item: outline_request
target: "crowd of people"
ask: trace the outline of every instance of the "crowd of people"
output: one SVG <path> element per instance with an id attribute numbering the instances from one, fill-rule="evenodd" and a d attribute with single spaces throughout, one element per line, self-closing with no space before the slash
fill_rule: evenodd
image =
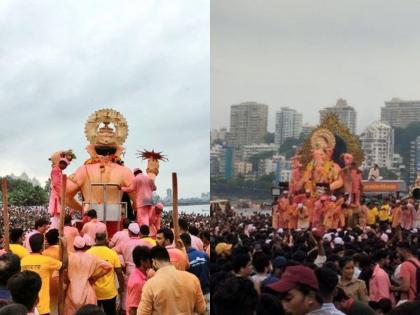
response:
<path id="1" fill-rule="evenodd" d="M 208 230 L 210 217 L 196 214 L 181 214 L 179 220 L 179 238 L 175 239 L 171 214 L 164 211 L 160 229 L 152 236 L 148 227 L 125 219 L 120 230 L 112 236 L 108 234 L 106 225 L 98 220 L 96 210 L 87 211 L 84 226 L 77 228 L 71 215 L 66 214 L 62 242 L 62 253 L 60 257 L 59 231 L 51 226 L 51 220 L 47 213 L 47 207 L 9 207 L 10 215 L 10 240 L 9 249 L 1 248 L 0 265 L 0 314 L 57 314 L 60 306 L 59 301 L 64 301 L 65 306 L 62 313 L 66 315 L 99 314 L 142 314 L 205 314 L 210 312 L 210 274 L 209 270 L 210 236 Z M 60 273 L 64 280 L 62 288 L 59 281 Z"/>
<path id="2" fill-rule="evenodd" d="M 242 216 L 228 209 L 213 211 L 211 221 L 211 269 L 212 315 L 280 314 L 300 315 L 307 314 L 420 314 L 420 302 L 416 299 L 420 291 L 419 257 L 420 253 L 419 204 L 414 199 L 379 198 L 363 199 L 359 205 L 349 203 L 346 196 L 324 196 L 315 200 L 306 195 L 291 199 L 285 194 L 274 203 L 273 216 L 256 212 L 249 216 Z"/>

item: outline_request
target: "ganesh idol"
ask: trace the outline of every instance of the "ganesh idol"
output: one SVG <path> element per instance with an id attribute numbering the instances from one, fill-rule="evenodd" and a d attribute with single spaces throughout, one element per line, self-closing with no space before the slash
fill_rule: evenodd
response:
<path id="1" fill-rule="evenodd" d="M 336 142 L 334 135 L 332 132 L 325 128 L 320 128 L 313 133 L 310 140 L 311 148 L 311 153 L 312 159 L 306 166 L 299 184 L 299 186 L 315 195 L 317 185 L 321 184 L 323 185 L 327 185 L 330 191 L 334 191 L 341 188 L 343 185 L 343 180 L 341 174 L 341 168 L 332 158 Z"/>

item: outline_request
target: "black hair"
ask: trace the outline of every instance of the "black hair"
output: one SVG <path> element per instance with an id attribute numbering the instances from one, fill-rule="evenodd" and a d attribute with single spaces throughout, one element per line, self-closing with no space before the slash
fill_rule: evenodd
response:
<path id="1" fill-rule="evenodd" d="M 104 242 L 106 239 L 106 233 L 100 232 L 101 233 L 96 233 L 95 238 L 96 241 L 99 242 Z"/>
<path id="2" fill-rule="evenodd" d="M 281 304 L 278 298 L 275 296 L 271 294 L 264 293 L 260 295 L 260 296 L 256 311 L 256 315 L 263 315 L 272 314 L 281 315 L 285 314 L 285 313 Z"/>
<path id="3" fill-rule="evenodd" d="M 70 214 L 66 214 L 64 220 L 64 225 L 68 226 L 72 226 L 71 225 L 72 218 Z"/>
<path id="4" fill-rule="evenodd" d="M 93 304 L 88 304 L 84 305 L 80 308 L 78 310 L 75 314 L 76 315 L 106 315 L 104 311 L 98 306 Z"/>
<path id="5" fill-rule="evenodd" d="M 319 292 L 315 289 L 307 285 L 301 283 L 297 283 L 295 287 L 293 288 L 299 291 L 304 295 L 306 296 L 310 294 L 312 291 L 314 294 L 315 299 L 321 306 L 323 303 L 323 299 Z M 281 297 L 285 295 L 284 293 L 280 295 L 282 296 Z"/>
<path id="6" fill-rule="evenodd" d="M 129 225 L 131 222 L 129 219 L 124 219 L 123 224 L 123 228 L 126 229 L 127 229 Z"/>
<path id="7" fill-rule="evenodd" d="M 87 216 L 93 219 L 93 218 L 97 218 L 97 214 L 96 210 L 92 209 L 91 209 L 87 212 Z"/>
<path id="8" fill-rule="evenodd" d="M 383 259 L 387 259 L 385 258 L 388 257 L 389 253 L 385 250 L 384 249 L 380 249 L 380 250 L 375 251 L 372 256 L 372 261 L 376 263 Z"/>
<path id="9" fill-rule="evenodd" d="M 258 295 L 252 282 L 248 279 L 240 277 L 233 277 L 235 278 L 230 278 L 223 282 L 216 290 L 212 298 L 214 305 L 215 314 L 222 315 L 253 315 L 256 309 L 258 300 Z"/>
<path id="10" fill-rule="evenodd" d="M 158 230 L 157 233 L 158 234 L 162 233 L 165 240 L 169 240 L 170 243 L 173 243 L 174 239 L 174 235 L 171 229 L 167 228 L 162 228 Z"/>
<path id="11" fill-rule="evenodd" d="M 420 300 L 414 300 L 416 301 L 412 301 L 406 302 L 400 305 L 394 309 L 388 314 L 390 315 L 403 315 L 414 314 L 418 314 L 418 310 L 420 309 Z"/>
<path id="12" fill-rule="evenodd" d="M 45 218 L 41 218 L 35 221 L 35 229 L 38 229 L 39 227 L 43 227 L 42 226 L 50 223 L 50 220 L 49 220 Z"/>
<path id="13" fill-rule="evenodd" d="M 333 303 L 340 302 L 350 299 L 349 298 L 343 289 L 339 287 L 337 287 L 337 290 L 335 295 L 333 299 Z"/>
<path id="14" fill-rule="evenodd" d="M 27 309 L 24 305 L 18 304 L 8 304 L 10 305 L 2 306 L 0 310 L 0 315 L 26 315 L 28 314 L 28 310 Z"/>
<path id="15" fill-rule="evenodd" d="M 150 259 L 156 259 L 156 260 L 169 262 L 170 260 L 169 254 L 166 248 L 164 247 L 158 246 L 154 246 L 150 251 Z"/>
<path id="16" fill-rule="evenodd" d="M 265 271 L 265 268 L 269 266 L 270 262 L 269 257 L 262 252 L 258 252 L 253 255 L 253 259 L 252 262 L 254 267 L 256 271 L 261 273 Z"/>
<path id="17" fill-rule="evenodd" d="M 144 246 L 136 246 L 133 251 L 132 254 L 133 261 L 137 268 L 141 266 L 141 261 L 148 261 L 151 257 L 150 250 L 148 247 Z"/>
<path id="18" fill-rule="evenodd" d="M 6 286 L 8 281 L 10 277 L 17 273 L 21 270 L 20 260 L 18 256 L 12 253 L 7 253 L 5 254 L 0 256 L 0 285 Z"/>
<path id="19" fill-rule="evenodd" d="M 190 247 L 191 245 L 191 236 L 187 233 L 182 233 L 180 236 L 181 239 L 186 247 Z"/>
<path id="20" fill-rule="evenodd" d="M 189 232 L 191 235 L 198 236 L 199 232 L 199 229 L 196 227 L 192 225 L 190 226 L 189 227 Z"/>
<path id="21" fill-rule="evenodd" d="M 322 268 L 318 268 L 314 271 L 319 283 L 319 292 L 323 297 L 327 298 L 331 296 L 333 294 L 336 287 L 338 283 L 338 276 L 336 272 L 328 268 L 324 267 Z"/>
<path id="22" fill-rule="evenodd" d="M 354 258 L 350 257 L 351 256 L 346 256 L 339 260 L 339 263 L 340 269 L 343 269 L 346 264 L 351 261 L 355 262 L 354 261 Z"/>
<path id="23" fill-rule="evenodd" d="M 146 235 L 146 236 L 150 234 L 150 230 L 148 226 L 146 225 L 141 225 L 140 228 L 140 232 L 142 235 Z"/>
<path id="24" fill-rule="evenodd" d="M 18 239 L 23 236 L 24 231 L 23 230 L 22 228 L 13 228 L 10 232 L 10 242 L 13 243 L 17 243 Z"/>
<path id="25" fill-rule="evenodd" d="M 141 169 L 137 169 L 137 170 L 133 172 L 134 176 L 138 175 L 139 174 L 143 173 Z"/>
<path id="26" fill-rule="evenodd" d="M 8 281 L 7 286 L 12 296 L 14 302 L 24 305 L 29 311 L 34 307 L 40 290 L 41 289 L 42 281 L 40 277 L 36 272 L 26 270 L 19 273 L 13 275 Z"/>
<path id="27" fill-rule="evenodd" d="M 233 257 L 233 269 L 235 273 L 237 273 L 239 272 L 241 268 L 245 268 L 251 260 L 251 259 L 248 253 L 244 254 L 241 253 L 234 256 Z"/>
<path id="28" fill-rule="evenodd" d="M 47 241 L 50 246 L 58 244 L 59 240 L 59 233 L 58 229 L 50 229 L 45 235 L 45 237 Z"/>
<path id="29" fill-rule="evenodd" d="M 41 252 L 42 248 L 43 250 L 44 240 L 44 235 L 40 233 L 35 233 L 37 234 L 33 234 L 29 239 L 29 242 L 32 252 L 37 253 Z"/>
<path id="30" fill-rule="evenodd" d="M 187 220 L 180 218 L 178 221 L 178 222 L 180 229 L 185 230 L 183 231 L 188 231 L 189 227 L 189 225 L 187 221 Z"/>
<path id="31" fill-rule="evenodd" d="M 408 241 L 401 241 L 397 243 L 396 247 L 402 249 L 409 251 L 411 253 L 413 253 L 413 251 Z"/>

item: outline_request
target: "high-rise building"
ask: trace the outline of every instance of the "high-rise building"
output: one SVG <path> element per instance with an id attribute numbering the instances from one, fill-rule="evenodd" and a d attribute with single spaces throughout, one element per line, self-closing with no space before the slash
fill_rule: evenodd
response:
<path id="1" fill-rule="evenodd" d="M 243 146 L 242 155 L 242 160 L 246 161 L 253 156 L 264 152 L 272 152 L 274 156 L 274 154 L 278 151 L 279 147 L 275 144 L 271 143 L 272 144 L 267 144 L 264 143 L 260 144 L 255 144 L 247 145 Z"/>
<path id="2" fill-rule="evenodd" d="M 409 171 L 408 178 L 409 176 L 409 184 L 412 185 L 414 184 L 418 173 L 419 175 L 420 173 L 420 136 L 418 136 L 415 140 L 411 142 L 410 149 Z"/>
<path id="3" fill-rule="evenodd" d="M 227 130 L 226 128 L 222 128 L 220 129 L 212 129 L 211 132 L 210 140 L 211 142 L 212 143 L 216 141 L 220 141 L 223 143 L 225 140 L 226 142 Z"/>
<path id="4" fill-rule="evenodd" d="M 416 122 L 420 121 L 420 100 L 414 101 L 404 101 L 397 98 L 394 98 L 390 101 L 385 102 L 385 107 L 381 107 L 381 120 L 389 123 L 393 127 L 405 127 L 412 122 Z"/>
<path id="5" fill-rule="evenodd" d="M 323 109 L 319 111 L 320 115 L 320 122 L 327 114 L 331 113 L 336 114 L 341 124 L 348 128 L 352 134 L 355 134 L 357 129 L 356 122 L 357 114 L 354 108 L 348 105 L 346 100 L 342 99 L 338 99 L 336 105 L 332 107 L 328 107 Z"/>
<path id="6" fill-rule="evenodd" d="M 268 107 L 267 105 L 254 102 L 245 102 L 240 104 L 231 106 L 231 116 L 230 123 L 229 144 L 238 149 L 244 145 L 259 143 L 263 143 L 267 132 Z"/>
<path id="7" fill-rule="evenodd" d="M 377 121 L 368 126 L 365 130 L 361 133 L 360 138 L 361 145 L 365 155 L 365 159 L 362 165 L 363 168 L 371 168 L 374 164 L 378 164 L 379 167 L 385 167 L 390 169 L 393 167 L 394 149 L 394 131 L 392 127 L 385 122 Z"/>
<path id="8" fill-rule="evenodd" d="M 298 138 L 302 130 L 302 122 L 303 118 L 302 114 L 293 109 L 286 107 L 282 107 L 280 112 L 276 112 L 275 135 L 275 143 L 280 147 L 287 138 Z"/>
<path id="9" fill-rule="evenodd" d="M 315 128 L 315 127 L 310 125 L 306 123 L 302 126 L 302 130 L 300 136 L 298 137 L 303 137 L 301 138 L 306 139 L 311 133 Z"/>

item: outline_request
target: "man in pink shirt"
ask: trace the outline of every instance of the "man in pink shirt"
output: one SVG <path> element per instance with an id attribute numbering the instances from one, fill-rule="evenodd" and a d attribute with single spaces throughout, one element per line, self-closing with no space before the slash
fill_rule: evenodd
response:
<path id="1" fill-rule="evenodd" d="M 132 271 L 136 268 L 133 259 L 133 251 L 135 247 L 140 246 L 144 246 L 150 248 L 152 247 L 150 243 L 145 240 L 139 238 L 140 226 L 136 223 L 130 223 L 128 227 L 129 240 L 121 243 L 117 246 L 113 248 L 117 253 L 123 257 L 123 262 L 125 266 L 125 271 L 124 278 L 125 288 L 127 288 L 127 283 Z M 125 305 L 126 289 L 122 296 L 122 304 L 124 309 Z"/>
<path id="2" fill-rule="evenodd" d="M 52 228 L 58 229 L 60 223 L 61 201 L 61 194 L 62 178 L 63 170 L 71 163 L 65 158 L 61 158 L 57 164 L 53 165 L 50 175 L 51 184 L 50 187 L 51 187 L 49 205 L 48 211 L 52 217 L 51 222 L 52 220 Z"/>
<path id="3" fill-rule="evenodd" d="M 119 246 L 120 244 L 125 242 L 129 240 L 130 237 L 129 236 L 128 227 L 130 223 L 130 220 L 126 219 L 123 222 L 123 230 L 116 232 L 113 236 L 109 243 L 109 247 L 112 248 Z"/>
<path id="4" fill-rule="evenodd" d="M 185 250 L 178 249 L 173 245 L 174 239 L 174 235 L 171 229 L 167 228 L 162 228 L 157 231 L 156 240 L 158 245 L 166 248 L 168 252 L 170 257 L 170 261 L 178 270 L 185 271 L 189 268 L 189 261 L 188 256 Z"/>
<path id="5" fill-rule="evenodd" d="M 129 187 L 121 187 L 122 191 L 129 193 L 136 191 L 136 201 L 135 201 L 137 212 L 137 222 L 139 226 L 144 224 L 149 226 L 149 220 L 152 215 L 153 207 L 153 193 L 156 189 L 156 187 L 153 179 L 147 175 L 144 175 L 140 169 L 136 168 L 133 172 L 135 176 Z"/>
<path id="6" fill-rule="evenodd" d="M 87 216 L 89 221 L 83 225 L 83 227 L 81 231 L 81 235 L 88 234 L 92 240 L 95 240 L 97 232 L 98 233 L 104 233 L 108 236 L 106 225 L 102 222 L 98 221 L 97 217 L 97 213 L 96 210 L 92 209 L 87 212 Z"/>
<path id="7" fill-rule="evenodd" d="M 65 217 L 64 226 L 64 235 L 66 239 L 68 244 L 73 244 L 73 242 L 76 236 L 80 236 L 78 229 L 74 227 L 71 225 L 71 221 L 72 219 L 70 215 L 66 215 Z M 72 246 L 68 246 L 68 251 L 70 252 L 74 252 L 74 247 Z"/>
<path id="8" fill-rule="evenodd" d="M 401 300 L 407 300 L 411 301 L 415 299 L 417 295 L 417 282 L 416 271 L 420 264 L 419 260 L 413 255 L 412 250 L 408 241 L 400 241 L 397 245 L 397 251 L 400 256 L 405 260 L 401 265 L 400 272 L 400 279 L 401 281 L 399 287 L 393 287 L 392 289 L 401 293 Z"/>
<path id="9" fill-rule="evenodd" d="M 179 224 L 180 231 L 180 235 L 184 233 L 188 233 L 190 235 L 191 239 L 191 247 L 199 251 L 204 252 L 203 244 L 202 240 L 198 237 L 193 235 L 188 232 L 189 230 L 189 226 L 188 222 L 184 219 L 183 220 L 182 218 L 178 220 Z"/>
<path id="10" fill-rule="evenodd" d="M 133 251 L 133 260 L 136 267 L 132 272 L 128 280 L 127 288 L 126 307 L 126 315 L 136 315 L 138 306 L 141 299 L 142 289 L 147 280 L 147 271 L 150 267 L 150 249 L 146 247 L 140 246 L 136 246 Z"/>
<path id="11" fill-rule="evenodd" d="M 50 221 L 48 219 L 44 218 L 41 218 L 35 221 L 35 223 L 34 230 L 33 230 L 25 235 L 24 245 L 29 252 L 30 254 L 32 251 L 29 242 L 30 237 L 33 235 L 38 233 L 43 234 L 48 230 L 50 225 Z"/>
<path id="12" fill-rule="evenodd" d="M 384 250 L 380 250 L 373 253 L 372 261 L 376 264 L 372 266 L 373 270 L 372 276 L 369 280 L 369 297 L 371 301 L 377 302 L 384 298 L 390 300 L 393 305 L 395 304 L 395 299 L 393 294 L 391 291 L 391 283 L 388 275 L 383 268 L 386 264 L 388 256 L 387 252 Z"/>

